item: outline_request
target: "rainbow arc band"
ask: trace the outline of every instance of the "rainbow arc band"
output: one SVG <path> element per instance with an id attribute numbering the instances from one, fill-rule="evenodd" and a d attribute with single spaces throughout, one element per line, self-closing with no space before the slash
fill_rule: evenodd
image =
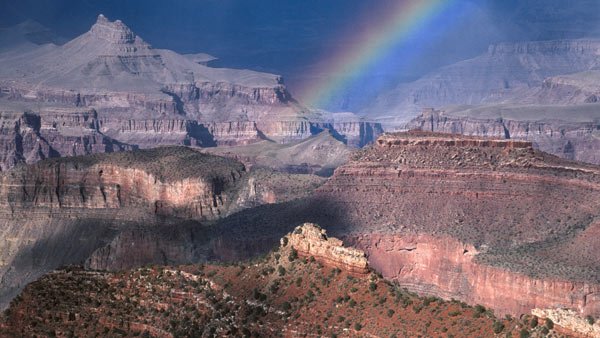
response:
<path id="1" fill-rule="evenodd" d="M 338 91 L 351 85 L 351 81 L 360 81 L 360 77 L 388 53 L 404 40 L 408 38 L 432 19 L 450 8 L 457 0 L 399 0 L 392 8 L 386 9 L 386 15 L 382 18 L 377 18 L 376 22 L 369 23 L 368 28 L 356 40 L 358 42 L 345 49 L 337 51 L 323 64 L 328 74 L 343 74 L 343 76 L 334 76 L 322 79 L 318 84 L 310 84 L 310 88 L 305 88 L 301 90 L 303 101 L 308 107 L 320 107 L 326 104 Z"/>

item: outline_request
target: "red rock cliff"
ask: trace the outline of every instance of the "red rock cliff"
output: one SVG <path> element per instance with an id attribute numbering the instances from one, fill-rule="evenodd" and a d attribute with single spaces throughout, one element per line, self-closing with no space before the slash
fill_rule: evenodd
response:
<path id="1" fill-rule="evenodd" d="M 392 279 L 417 291 L 483 304 L 500 313 L 520 314 L 536 308 L 568 307 L 582 314 L 600 315 L 599 247 L 594 238 L 598 228 L 597 218 L 600 201 L 600 167 L 565 160 L 534 150 L 529 142 L 418 132 L 381 136 L 375 146 L 358 152 L 350 163 L 337 169 L 332 179 L 319 189 L 319 197 L 327 203 L 327 216 L 334 233 L 367 253 L 370 265 Z"/>

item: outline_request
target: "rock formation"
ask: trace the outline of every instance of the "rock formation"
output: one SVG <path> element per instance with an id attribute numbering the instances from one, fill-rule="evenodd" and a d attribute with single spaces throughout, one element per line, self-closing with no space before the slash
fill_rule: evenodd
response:
<path id="1" fill-rule="evenodd" d="M 596 68 L 600 61 L 599 53 L 600 41 L 592 39 L 575 40 L 535 41 L 491 45 L 487 52 L 477 57 L 440 68 L 411 83 L 403 83 L 387 92 L 381 93 L 374 103 L 362 111 L 363 115 L 378 119 L 392 125 L 404 124 L 417 115 L 423 109 L 431 107 L 443 108 L 455 105 L 470 105 L 508 103 L 531 104 L 582 103 L 594 93 L 587 96 L 570 94 L 563 91 L 556 91 L 550 95 L 542 89 L 559 81 L 546 79 L 556 76 L 590 71 Z"/>
<path id="2" fill-rule="evenodd" d="M 386 277 L 397 281 L 415 291 L 489 306 L 498 313 L 525 314 L 535 308 L 569 307 L 581 314 L 600 315 L 600 263 L 594 253 L 598 249 L 593 235 L 598 229 L 596 205 L 600 202 L 600 167 L 562 160 L 535 150 L 529 142 L 419 132 L 383 135 L 374 147 L 359 152 L 350 163 L 337 169 L 332 179 L 319 189 L 319 195 L 329 210 L 320 223 L 332 225 L 328 229 L 349 244 L 365 251 L 370 265 Z"/>
<path id="3" fill-rule="evenodd" d="M 247 172 L 242 164 L 234 160 L 206 154 L 184 147 L 164 147 L 149 150 L 49 159 L 30 165 L 21 165 L 0 174 L 0 305 L 4 306 L 25 283 L 56 267 L 67 264 L 84 264 L 91 269 L 127 269 L 150 263 L 177 264 L 206 260 L 212 257 L 211 242 L 217 229 L 208 225 L 221 218 L 245 208 L 263 204 L 283 202 L 307 195 L 322 183 L 322 179 L 307 174 L 301 177 L 264 170 Z"/>
<path id="4" fill-rule="evenodd" d="M 0 164 L 3 170 L 21 162 L 31 163 L 44 158 L 154 147 L 160 145 L 188 145 L 206 147 L 222 145 L 242 145 L 267 139 L 283 143 L 301 140 L 329 128 L 349 145 L 362 146 L 372 141 L 381 131 L 381 126 L 356 118 L 340 120 L 325 112 L 311 111 L 294 100 L 279 76 L 251 71 L 210 67 L 206 65 L 207 55 L 180 55 L 172 51 L 153 48 L 119 20 L 112 22 L 101 14 L 89 31 L 61 46 L 47 45 L 37 48 L 0 54 L 0 110 L 7 119 L 18 120 L 20 114 L 26 114 L 41 122 L 41 129 L 53 131 L 53 136 L 37 154 L 31 155 L 29 149 L 39 148 L 37 140 L 24 139 L 23 149 L 15 145 L 0 153 L 3 160 Z M 93 139 L 80 141 L 86 144 L 107 144 L 106 147 L 80 147 L 75 151 L 71 151 L 74 136 L 87 135 L 93 130 Z M 73 125 L 73 114 L 94 115 L 82 125 Z M 10 137 L 12 131 L 2 131 Z"/>
<path id="5" fill-rule="evenodd" d="M 40 114 L 26 112 L 4 111 L 0 113 L 2 118 L 0 122 L 0 171 L 5 171 L 20 163 L 34 163 L 40 160 L 53 157 L 85 155 L 85 154 L 131 150 L 138 147 L 116 141 L 99 131 L 99 123 L 96 112 L 83 109 L 71 109 L 69 110 L 57 110 Z"/>
<path id="6" fill-rule="evenodd" d="M 600 146 L 600 141 L 598 137 L 600 130 L 600 106 L 596 104 L 588 104 L 577 106 L 541 106 L 537 107 L 517 106 L 492 106 L 458 107 L 444 111 L 427 110 L 408 124 L 408 128 L 435 132 L 454 133 L 484 137 L 498 137 L 510 139 L 531 141 L 536 148 L 563 158 L 591 163 L 600 164 L 600 155 L 597 150 Z"/>
<path id="7" fill-rule="evenodd" d="M 577 333 L 581 334 L 585 337 L 596 337 L 600 336 L 600 323 L 596 323 L 594 317 L 589 317 L 595 322 L 590 322 L 590 320 L 583 318 L 576 312 L 572 310 L 562 309 L 534 309 L 531 313 L 541 318 L 548 318 L 554 323 Z"/>
<path id="8" fill-rule="evenodd" d="M 352 248 L 344 247 L 342 241 L 336 238 L 328 237 L 326 231 L 315 224 L 310 223 L 306 223 L 298 227 L 290 234 L 282 238 L 281 245 L 284 247 L 289 245 L 296 250 L 298 255 L 305 257 L 312 257 L 327 264 L 327 265 L 337 267 L 356 274 L 367 274 L 369 271 L 366 257 L 363 251 Z"/>

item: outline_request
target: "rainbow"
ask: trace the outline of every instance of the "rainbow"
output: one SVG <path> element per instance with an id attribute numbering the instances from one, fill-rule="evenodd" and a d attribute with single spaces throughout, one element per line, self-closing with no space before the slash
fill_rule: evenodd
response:
<path id="1" fill-rule="evenodd" d="M 350 47 L 333 52 L 320 67 L 324 70 L 320 73 L 333 74 L 314 83 L 309 83 L 299 90 L 299 96 L 307 106 L 317 108 L 324 108 L 334 96 L 355 83 L 361 81 L 361 77 L 376 67 L 377 63 L 398 47 L 404 41 L 409 39 L 423 27 L 432 22 L 435 18 L 440 17 L 458 0 L 396 0 L 394 4 L 385 8 L 385 15 L 370 20 L 368 28 L 361 32 L 354 38 L 356 42 Z M 350 31 L 344 34 L 357 34 Z"/>

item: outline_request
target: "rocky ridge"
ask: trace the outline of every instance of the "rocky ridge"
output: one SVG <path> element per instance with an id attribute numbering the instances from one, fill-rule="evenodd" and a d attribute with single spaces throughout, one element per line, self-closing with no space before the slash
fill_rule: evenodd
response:
<path id="1" fill-rule="evenodd" d="M 92 128 L 97 138 L 96 142 L 127 145 L 125 149 L 154 147 L 160 145 L 191 145 L 196 146 L 241 145 L 268 139 L 283 143 L 301 140 L 327 129 L 337 133 L 348 145 L 361 146 L 372 141 L 381 131 L 381 126 L 357 118 L 340 120 L 326 112 L 311 111 L 294 100 L 279 76 L 251 71 L 208 67 L 197 58 L 207 56 L 184 56 L 171 51 L 153 48 L 121 21 L 110 21 L 101 14 L 89 31 L 61 46 L 50 45 L 19 52 L 0 54 L 0 61 L 4 65 L 0 71 L 0 109 L 15 115 L 26 113 L 45 124 L 63 125 L 71 123 L 69 116 L 60 113 L 66 111 L 93 113 L 95 124 Z M 73 155 L 62 150 L 70 147 L 71 140 L 61 139 L 73 133 L 89 133 L 90 126 L 71 126 L 69 132 L 57 127 L 55 136 L 47 146 L 57 151 L 41 151 L 37 157 L 15 150 L 13 154 L 5 154 L 2 168 L 10 168 L 16 163 L 31 163 L 41 158 Z M 83 153 L 119 151 L 118 147 L 87 147 Z M 36 144 L 26 140 L 25 148 L 35 148 Z"/>
<path id="2" fill-rule="evenodd" d="M 419 297 L 373 274 L 359 274 L 339 267 L 335 260 L 344 257 L 362 257 L 361 267 L 365 267 L 364 254 L 350 248 L 341 248 L 334 238 L 323 239 L 324 232 L 316 225 L 306 224 L 281 239 L 281 245 L 261 259 L 229 265 L 198 265 L 171 267 L 150 267 L 114 273 L 84 271 L 75 267 L 52 272 L 27 287 L 0 319 L 0 335 L 74 335 L 78 336 L 103 335 L 146 335 L 159 337 L 220 335 L 227 336 L 286 336 L 307 335 L 353 337 L 361 335 L 374 336 L 414 336 L 418 335 L 489 336 L 497 334 L 518 334 L 539 337 L 549 334 L 559 336 L 549 321 L 541 321 L 529 315 L 521 319 L 497 318 L 482 306 L 474 307 L 455 301 L 449 302 L 433 297 Z M 301 245 L 307 240 L 316 245 L 317 256 L 308 255 L 308 251 L 296 251 L 292 244 Z M 322 244 L 342 251 L 320 251 Z"/>
<path id="3" fill-rule="evenodd" d="M 289 245 L 296 250 L 299 256 L 304 257 L 313 257 L 318 260 L 323 261 L 330 266 L 341 268 L 349 272 L 361 275 L 365 275 L 369 272 L 367 260 L 364 252 L 356 249 L 344 247 L 342 241 L 336 238 L 328 238 L 326 231 L 315 224 L 310 223 L 306 223 L 297 227 L 292 233 L 282 238 L 281 245 L 285 246 Z"/>
<path id="4" fill-rule="evenodd" d="M 600 131 L 600 115 L 596 104 L 565 107 L 553 106 L 528 107 L 524 106 L 495 106 L 455 107 L 445 111 L 427 110 L 408 124 L 406 128 L 445 133 L 453 133 L 483 137 L 491 137 L 531 141 L 536 148 L 563 158 L 591 163 L 600 164 L 600 157 L 597 150 L 600 145 L 599 137 Z M 570 110 L 570 114 L 564 114 L 565 110 Z"/>
<path id="5" fill-rule="evenodd" d="M 149 150 L 49 159 L 30 165 L 20 165 L 0 175 L 0 235 L 0 303 L 3 307 L 25 284 L 44 273 L 64 264 L 85 264 L 88 268 L 113 270 L 132 268 L 149 263 L 176 264 L 206 260 L 213 256 L 211 242 L 217 229 L 211 225 L 223 217 L 243 209 L 267 203 L 283 202 L 306 195 L 322 183 L 322 179 L 309 175 L 299 176 L 274 172 L 265 169 L 249 172 L 237 161 L 203 153 L 184 147 L 164 147 Z"/>

